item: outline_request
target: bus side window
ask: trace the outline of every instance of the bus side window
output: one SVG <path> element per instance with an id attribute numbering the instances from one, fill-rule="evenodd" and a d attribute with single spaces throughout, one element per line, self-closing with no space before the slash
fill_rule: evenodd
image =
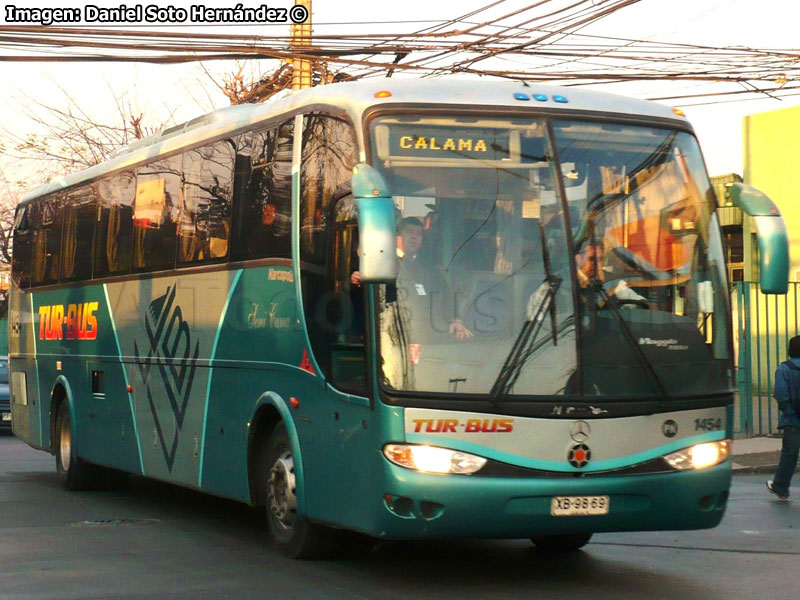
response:
<path id="1" fill-rule="evenodd" d="M 176 235 L 180 204 L 182 172 L 182 155 L 178 155 L 139 167 L 137 172 L 136 193 L 134 204 L 133 266 L 135 271 L 142 272 L 170 269 L 174 268 L 176 256 Z"/>
<path id="2" fill-rule="evenodd" d="M 206 262 L 226 258 L 228 254 L 230 234 L 230 221 L 235 149 L 231 140 L 223 140 L 212 145 L 195 149 L 185 153 L 184 168 L 183 198 L 179 229 L 178 263 L 196 262 Z"/>
<path id="3" fill-rule="evenodd" d="M 232 257 L 237 260 L 270 257 L 291 258 L 291 189 L 292 147 L 294 126 L 291 120 L 269 129 L 256 132 L 249 136 L 241 136 L 239 153 L 237 157 L 237 186 L 242 186 L 236 193 L 235 219 L 234 228 L 236 233 L 233 242 Z M 246 158 L 250 159 L 249 172 L 244 172 L 242 163 Z M 245 147 L 249 142 L 250 148 Z"/>
<path id="4" fill-rule="evenodd" d="M 31 220 L 29 214 L 32 208 L 31 204 L 24 207 L 18 207 L 15 218 L 14 229 L 12 261 L 12 275 L 20 288 L 24 289 L 30 286 L 31 254 L 32 250 L 33 232 L 31 228 Z"/>
<path id="5" fill-rule="evenodd" d="M 81 281 L 90 279 L 92 275 L 92 248 L 97 211 L 97 198 L 93 189 L 95 184 L 82 186 L 67 195 L 64 213 L 62 255 L 60 280 L 65 282 L 76 280 Z"/>
<path id="6" fill-rule="evenodd" d="M 131 261 L 133 222 L 133 204 L 136 188 L 136 178 L 133 172 L 123 172 L 101 180 L 96 184 L 98 203 L 93 277 L 130 273 Z"/>
<path id="7" fill-rule="evenodd" d="M 351 216 L 339 213 L 355 203 L 348 200 L 353 167 L 357 159 L 357 147 L 355 131 L 346 121 L 319 114 L 305 115 L 303 127 L 300 178 L 300 247 L 302 296 L 309 337 L 314 355 L 327 377 L 340 386 L 357 391 L 363 388 L 365 370 L 362 349 L 356 366 L 362 375 L 357 378 L 349 368 L 345 375 L 334 363 L 339 364 L 343 347 L 350 340 L 353 312 L 348 288 L 342 286 L 344 280 L 350 281 L 343 273 L 351 267 L 338 268 L 336 256 L 349 264 L 351 244 L 337 243 L 356 239 L 351 235 L 356 229 L 345 226 L 347 221 L 354 221 L 355 213 L 351 208 Z"/>
<path id="8" fill-rule="evenodd" d="M 32 269 L 32 285 L 48 285 L 58 282 L 63 212 L 63 201 L 61 195 L 55 195 L 36 202 L 37 216 L 34 221 Z"/>

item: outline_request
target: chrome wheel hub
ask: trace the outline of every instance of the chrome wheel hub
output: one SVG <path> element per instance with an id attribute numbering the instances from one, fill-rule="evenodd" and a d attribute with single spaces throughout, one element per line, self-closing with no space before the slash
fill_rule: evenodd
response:
<path id="1" fill-rule="evenodd" d="M 292 529 L 295 519 L 297 503 L 296 494 L 296 484 L 293 458 L 290 450 L 285 450 L 277 459 L 270 470 L 268 482 L 268 508 L 276 525 L 287 531 Z"/>
<path id="2" fill-rule="evenodd" d="M 60 450 L 59 455 L 61 467 L 64 472 L 69 470 L 71 455 L 71 439 L 70 422 L 69 417 L 62 420 L 62 425 L 59 437 Z"/>

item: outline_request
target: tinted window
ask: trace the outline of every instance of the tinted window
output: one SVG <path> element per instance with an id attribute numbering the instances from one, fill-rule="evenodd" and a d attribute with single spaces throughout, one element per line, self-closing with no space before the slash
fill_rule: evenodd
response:
<path id="1" fill-rule="evenodd" d="M 349 195 L 352 172 L 356 159 L 356 144 L 355 133 L 350 125 L 340 120 L 319 115 L 309 115 L 304 118 L 302 141 L 301 189 L 301 258 L 317 264 L 325 264 L 327 247 L 326 228 L 332 205 L 339 199 Z"/>
<path id="2" fill-rule="evenodd" d="M 241 259 L 268 257 L 291 257 L 291 208 L 293 121 L 287 121 L 282 125 L 242 137 L 240 154 L 237 158 L 237 170 L 243 191 L 239 204 L 239 212 L 237 216 L 237 239 L 234 250 L 234 258 Z"/>
<path id="3" fill-rule="evenodd" d="M 61 270 L 61 281 L 89 280 L 92 275 L 92 248 L 97 210 L 97 199 L 92 186 L 86 186 L 68 194 L 64 211 L 63 238 Z"/>
<path id="4" fill-rule="evenodd" d="M 349 288 L 349 276 L 344 273 L 351 268 L 349 261 L 353 248 L 354 222 L 350 223 L 350 182 L 357 155 L 355 134 L 351 126 L 344 121 L 320 115 L 307 115 L 304 120 L 302 140 L 302 159 L 300 175 L 300 201 L 301 237 L 300 242 L 302 290 L 309 337 L 316 359 L 327 375 L 349 387 L 356 387 L 363 382 L 363 350 L 350 353 L 346 345 L 354 340 L 359 341 L 361 332 L 358 327 L 363 321 L 363 316 L 353 314 L 363 312 L 363 292 Z M 337 215 L 333 215 L 333 206 L 341 207 Z M 357 298 L 355 306 L 350 293 Z M 345 365 L 356 365 L 352 371 Z"/>
<path id="5" fill-rule="evenodd" d="M 46 285 L 58 282 L 60 257 L 62 214 L 62 200 L 58 195 L 38 201 L 33 206 L 32 217 L 35 224 L 33 238 L 32 285 Z"/>
<path id="6" fill-rule="evenodd" d="M 30 210 L 30 205 L 23 207 L 18 207 L 15 219 L 12 258 L 12 273 L 15 280 L 21 288 L 27 288 L 30 284 L 31 252 L 32 251 L 33 233 L 29 216 Z"/>
<path id="7" fill-rule="evenodd" d="M 179 253 L 179 262 L 203 262 L 227 257 L 229 247 L 231 206 L 235 150 L 232 141 L 222 141 L 213 145 L 188 151 L 184 159 L 184 190 L 179 233 L 180 238 Z"/>
<path id="8" fill-rule="evenodd" d="M 175 262 L 176 234 L 180 203 L 181 179 L 181 155 L 165 159 L 140 167 L 137 172 L 136 193 L 134 204 L 133 266 L 135 271 L 153 271 L 173 268 Z"/>
<path id="9" fill-rule="evenodd" d="M 133 203 L 136 187 L 136 178 L 132 172 L 123 172 L 95 183 L 99 206 L 96 241 L 94 249 L 95 256 L 94 277 L 108 275 L 129 273 L 131 266 L 131 259 L 133 224 Z"/>

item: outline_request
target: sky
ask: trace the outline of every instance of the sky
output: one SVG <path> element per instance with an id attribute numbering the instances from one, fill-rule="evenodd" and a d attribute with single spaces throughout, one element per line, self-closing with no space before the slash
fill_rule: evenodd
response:
<path id="1" fill-rule="evenodd" d="M 176 66 L 126 64 L 0 63 L 4 91 L 0 104 L 6 117 L 4 127 L 18 135 L 26 135 L 34 126 L 20 116 L 21 107 L 35 101 L 57 105 L 66 93 L 78 100 L 87 112 L 101 119 L 112 116 L 114 95 L 123 94 L 134 109 L 154 115 L 172 113 L 178 123 L 227 104 L 226 98 L 215 89 L 203 67 L 195 64 Z M 800 3 L 795 0 L 643 0 L 581 31 L 608 36 L 719 46 L 745 46 L 753 48 L 800 48 L 797 24 L 800 20 Z M 395 3 L 369 1 L 313 0 L 314 31 L 349 33 L 412 30 L 426 25 L 400 22 L 452 18 L 489 3 L 489 0 L 462 0 L 458 3 L 411 0 Z M 691 106 L 689 101 L 670 103 L 683 107 L 697 134 L 711 175 L 734 172 L 742 174 L 742 119 L 746 115 L 798 105 L 800 98 L 798 94 L 781 100 L 769 99 L 730 102 L 731 98 L 700 106 Z M 647 82 L 599 86 L 603 91 L 646 97 L 719 91 L 723 89 L 693 82 L 675 83 Z M 191 2 L 176 0 L 146 0 L 146 4 L 182 6 L 201 3 L 209 7 L 234 7 L 237 0 L 195 0 Z M 233 63 L 215 62 L 204 67 L 218 78 L 233 69 Z M 249 26 L 246 31 L 253 34 L 275 34 L 289 26 Z M 85 4 L 66 0 L 55 3 L 41 0 L 35 6 L 81 7 Z M 252 69 L 268 72 L 278 66 L 273 60 L 255 64 Z M 104 6 L 134 5 L 134 0 L 115 2 L 98 0 L 94 4 Z M 504 11 L 532 3 L 519 0 L 510 0 Z M 268 6 L 289 7 L 292 0 L 271 0 Z M 15 2 L 16 6 L 34 6 L 29 3 Z M 250 0 L 246 5 L 261 4 Z"/>

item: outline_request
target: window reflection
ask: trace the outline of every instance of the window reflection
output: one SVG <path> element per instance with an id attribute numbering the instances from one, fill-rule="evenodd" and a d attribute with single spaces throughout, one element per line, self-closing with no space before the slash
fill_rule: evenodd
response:
<path id="1" fill-rule="evenodd" d="M 382 171 L 394 195 L 398 221 L 399 274 L 396 286 L 382 286 L 379 293 L 381 364 L 382 384 L 390 389 L 472 394 L 563 394 L 576 364 L 568 263 L 563 257 L 565 246 L 564 220 L 557 202 L 551 154 L 542 122 L 523 120 L 384 117 L 372 121 L 373 165 Z M 532 297 L 546 300 L 546 311 L 529 310 Z"/>
<path id="2" fill-rule="evenodd" d="M 709 223 L 714 201 L 695 140 L 687 133 L 654 128 L 588 123 L 556 123 L 554 129 L 565 180 L 573 173 L 568 197 L 581 299 L 578 307 L 583 339 L 584 375 L 580 388 L 587 394 L 676 394 L 728 388 L 727 368 L 728 342 L 726 285 Z"/>
<path id="3" fill-rule="evenodd" d="M 181 213 L 179 233 L 179 262 L 203 262 L 227 257 L 230 234 L 230 221 L 235 150 L 231 141 L 225 140 L 212 145 L 189 151 L 185 156 L 183 171 L 184 175 L 183 202 Z"/>

